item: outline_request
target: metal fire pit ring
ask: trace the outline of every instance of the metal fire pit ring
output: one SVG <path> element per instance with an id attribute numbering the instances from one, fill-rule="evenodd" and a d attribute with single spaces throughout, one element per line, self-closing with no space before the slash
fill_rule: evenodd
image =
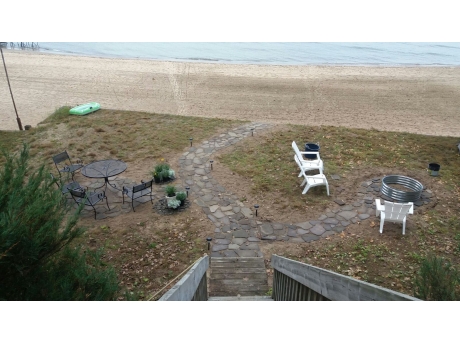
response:
<path id="1" fill-rule="evenodd" d="M 393 200 L 401 202 L 413 202 L 417 201 L 420 197 L 423 190 L 423 185 L 418 181 L 412 178 L 404 176 L 396 175 L 391 175 L 383 177 L 382 179 L 381 194 Z M 414 191 L 403 191 L 395 189 L 389 186 L 389 184 L 397 184 L 405 187 Z"/>

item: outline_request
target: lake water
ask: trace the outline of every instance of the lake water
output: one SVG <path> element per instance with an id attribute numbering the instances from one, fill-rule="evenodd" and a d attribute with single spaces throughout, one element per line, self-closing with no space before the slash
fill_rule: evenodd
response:
<path id="1" fill-rule="evenodd" d="M 433 66 L 460 66 L 460 43 L 290 43 L 286 42 L 278 43 L 81 43 L 75 42 L 69 43 L 39 42 L 40 51 L 48 53 L 117 58 L 129 58 L 168 61 L 187 61 L 236 64 L 305 65 L 376 65 L 389 66 L 410 65 Z"/>

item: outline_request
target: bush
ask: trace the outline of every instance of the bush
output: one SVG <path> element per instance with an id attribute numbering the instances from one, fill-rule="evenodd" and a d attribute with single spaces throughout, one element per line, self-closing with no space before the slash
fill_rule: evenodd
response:
<path id="1" fill-rule="evenodd" d="M 439 257 L 430 257 L 423 260 L 421 266 L 420 270 L 415 282 L 415 297 L 425 300 L 436 301 L 449 301 L 460 300 L 460 294 L 458 289 L 460 278 L 459 272 L 453 267 L 449 261 Z"/>
<path id="2" fill-rule="evenodd" d="M 176 195 L 176 199 L 180 201 L 186 201 L 184 200 L 188 197 L 187 196 L 186 192 L 180 191 L 182 192 L 177 192 Z"/>
<path id="3" fill-rule="evenodd" d="M 174 170 L 172 170 L 168 164 L 167 164 L 162 163 L 155 166 L 153 171 L 151 173 L 156 183 L 166 181 L 175 178 L 175 174 Z"/>
<path id="4" fill-rule="evenodd" d="M 168 207 L 170 208 L 177 209 L 181 204 L 181 202 L 179 200 L 175 199 L 170 199 L 172 200 L 168 200 Z"/>
<path id="5" fill-rule="evenodd" d="M 169 185 L 165 187 L 165 192 L 168 197 L 173 197 L 175 195 L 176 191 L 176 187 L 173 185 Z"/>
<path id="6" fill-rule="evenodd" d="M 71 247 L 72 241 L 83 234 L 84 230 L 75 226 L 82 207 L 65 219 L 68 208 L 63 205 L 61 192 L 54 186 L 53 182 L 42 165 L 37 171 L 30 171 L 28 167 L 28 148 L 25 144 L 18 158 L 4 153 L 6 161 L 0 173 L 0 300 L 113 300 L 118 289 L 116 275 L 112 268 L 103 269 L 100 259 L 100 252 L 82 251 L 77 247 Z"/>

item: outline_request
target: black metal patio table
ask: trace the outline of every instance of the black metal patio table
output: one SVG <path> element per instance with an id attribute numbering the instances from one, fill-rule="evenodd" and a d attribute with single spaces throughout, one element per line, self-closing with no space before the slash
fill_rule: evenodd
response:
<path id="1" fill-rule="evenodd" d="M 89 164 L 85 166 L 81 169 L 81 174 L 89 178 L 104 178 L 105 183 L 101 187 L 95 188 L 97 189 L 109 185 L 115 189 L 120 190 L 116 186 L 116 184 L 112 184 L 109 182 L 109 178 L 120 174 L 125 171 L 127 167 L 126 163 L 120 160 L 101 160 Z"/>

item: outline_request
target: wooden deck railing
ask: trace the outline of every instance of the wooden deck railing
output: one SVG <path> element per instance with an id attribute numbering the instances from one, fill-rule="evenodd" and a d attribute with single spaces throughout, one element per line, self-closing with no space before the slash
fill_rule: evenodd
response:
<path id="1" fill-rule="evenodd" d="M 157 301 L 207 301 L 208 297 L 207 284 L 206 272 L 209 266 L 209 256 L 204 256 L 198 260 L 182 278 L 166 293 Z"/>
<path id="2" fill-rule="evenodd" d="M 271 264 L 274 270 L 273 287 L 272 298 L 276 301 L 325 301 L 329 300 L 338 301 L 368 301 L 372 300 L 381 301 L 420 301 L 419 299 L 381 287 L 346 276 L 276 255 L 272 255 Z"/>

